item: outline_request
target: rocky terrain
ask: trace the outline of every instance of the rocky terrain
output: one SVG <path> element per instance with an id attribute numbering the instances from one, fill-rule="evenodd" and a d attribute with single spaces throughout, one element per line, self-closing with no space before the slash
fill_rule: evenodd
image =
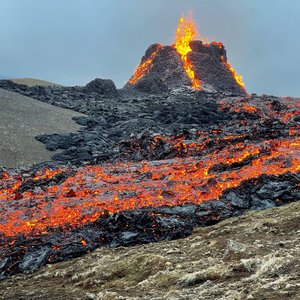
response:
<path id="1" fill-rule="evenodd" d="M 299 99 L 252 95 L 238 96 L 231 94 L 194 90 L 190 88 L 178 88 L 159 94 L 143 93 L 133 89 L 117 90 L 112 81 L 97 79 L 83 87 L 30 87 L 6 81 L 0 82 L 2 87 L 60 107 L 68 107 L 87 114 L 76 118 L 77 122 L 84 126 L 78 133 L 43 135 L 35 137 L 51 151 L 62 150 L 64 152 L 52 155 L 55 162 L 50 169 L 45 169 L 45 165 L 21 170 L 1 169 L 2 184 L 0 188 L 1 208 L 2 219 L 7 221 L 0 224 L 0 231 L 4 232 L 1 242 L 5 246 L 0 249 L 2 257 L 1 277 L 37 269 L 45 264 L 79 256 L 103 245 L 124 246 L 181 238 L 190 235 L 194 227 L 214 224 L 226 218 L 240 215 L 249 210 L 258 210 L 284 205 L 300 198 L 299 155 Z"/>
<path id="2" fill-rule="evenodd" d="M 228 300 L 261 299 L 270 300 L 299 299 L 300 289 L 300 263 L 299 259 L 300 251 L 300 202 L 281 207 L 260 212 L 252 212 L 238 218 L 229 219 L 213 226 L 196 229 L 190 237 L 179 240 L 118 249 L 101 248 L 92 253 L 77 259 L 44 267 L 39 271 L 32 274 L 15 276 L 0 283 L 1 291 L 0 299 L 21 299 L 25 300 L 50 299 L 111 299 L 217 299 Z"/>
<path id="3" fill-rule="evenodd" d="M 203 126 L 207 127 L 216 124 L 227 122 L 231 117 L 225 112 L 218 111 L 216 103 L 217 94 L 194 91 L 190 89 L 181 88 L 166 93 L 154 95 L 150 93 L 144 93 L 133 90 L 117 90 L 112 81 L 105 81 L 96 79 L 85 87 L 31 87 L 16 84 L 10 81 L 0 81 L 0 87 L 7 90 L 16 92 L 56 106 L 73 110 L 89 115 L 85 118 L 76 118 L 77 123 L 86 127 L 80 132 L 75 134 L 57 135 L 45 135 L 37 138 L 45 144 L 48 150 L 55 151 L 59 149 L 64 150 L 61 154 L 53 155 L 54 160 L 62 162 L 70 161 L 79 162 L 103 161 L 116 155 L 117 144 L 131 137 L 146 134 L 171 134 L 180 133 L 184 130 Z"/>
<path id="4" fill-rule="evenodd" d="M 159 159 L 173 156 L 168 152 L 169 145 L 164 145 L 163 141 L 156 154 L 151 154 L 145 149 L 140 153 L 137 149 L 133 151 L 129 149 L 133 144 L 138 145 L 138 140 L 149 141 L 155 136 L 182 136 L 182 140 L 192 140 L 196 137 L 199 130 L 212 133 L 222 127 L 226 131 L 226 135 L 241 134 L 251 135 L 251 131 L 256 133 L 248 138 L 265 137 L 278 134 L 283 136 L 288 135 L 288 129 L 299 125 L 297 117 L 299 104 L 297 99 L 282 98 L 271 96 L 258 97 L 257 95 L 248 96 L 219 92 L 211 92 L 194 90 L 188 87 L 174 88 L 166 92 L 156 94 L 141 92 L 128 87 L 118 91 L 112 81 L 96 79 L 84 87 L 48 87 L 19 85 L 9 81 L 0 81 L 0 88 L 15 92 L 57 106 L 73 110 L 87 115 L 87 117 L 75 117 L 76 122 L 85 127 L 77 133 L 45 135 L 38 136 L 37 140 L 46 144 L 46 148 L 51 151 L 63 150 L 58 154 L 53 154 L 52 158 L 57 162 L 88 163 L 94 163 L 122 158 L 138 160 L 145 159 Z M 293 118 L 286 124 L 284 117 L 286 108 Z M 228 98 L 227 106 L 222 109 L 218 102 Z M 260 113 L 270 109 L 270 113 L 266 115 Z M 261 106 L 260 110 L 255 111 L 256 106 Z M 287 107 L 293 102 L 294 107 Z M 247 110 L 247 102 L 250 106 Z M 260 121 L 260 117 L 265 118 Z M 172 155 L 176 158 L 176 153 Z"/>

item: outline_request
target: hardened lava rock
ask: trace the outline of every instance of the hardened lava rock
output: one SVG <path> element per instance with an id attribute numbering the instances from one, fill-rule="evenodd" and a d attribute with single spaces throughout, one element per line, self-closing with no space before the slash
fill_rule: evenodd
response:
<path id="1" fill-rule="evenodd" d="M 191 80 L 187 74 L 179 54 L 173 46 L 162 46 L 158 44 L 154 44 L 149 47 L 141 61 L 141 65 L 151 58 L 151 65 L 145 70 L 143 76 L 133 83 L 131 78 L 124 88 L 133 88 L 139 91 L 150 93 L 164 92 L 168 88 L 178 88 L 186 86 L 192 86 Z M 188 55 L 188 58 L 196 77 L 201 83 L 203 88 L 209 87 L 216 92 L 226 92 L 235 95 L 245 95 L 246 91 L 236 80 L 234 74 L 230 69 L 231 68 L 227 61 L 227 54 L 224 45 L 220 43 L 213 42 L 209 44 L 204 44 L 200 41 L 193 41 L 189 44 L 192 50 Z M 164 84 L 165 88 L 161 88 Z"/>

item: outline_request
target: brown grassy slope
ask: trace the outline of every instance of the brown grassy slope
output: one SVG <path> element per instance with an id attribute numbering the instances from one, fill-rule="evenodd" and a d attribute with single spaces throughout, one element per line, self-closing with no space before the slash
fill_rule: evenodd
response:
<path id="1" fill-rule="evenodd" d="M 28 275 L 18 275 L 10 279 L 0 282 L 0 288 L 4 299 L 73 299 L 202 299 L 268 299 L 272 300 L 293 299 L 299 299 L 300 291 L 300 202 L 286 206 L 261 212 L 251 212 L 241 217 L 227 220 L 211 227 L 199 228 L 189 237 L 185 239 L 127 248 L 111 249 L 102 248 L 90 254 L 80 258 L 62 263 L 47 266 L 38 272 Z"/>

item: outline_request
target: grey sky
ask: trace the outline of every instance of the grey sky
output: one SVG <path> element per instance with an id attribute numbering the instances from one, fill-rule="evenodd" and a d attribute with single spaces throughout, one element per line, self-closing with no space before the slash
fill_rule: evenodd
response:
<path id="1" fill-rule="evenodd" d="M 0 0 L 0 74 L 16 77 L 30 77 L 44 79 L 68 85 L 85 84 L 96 77 L 113 79 L 119 87 L 122 87 L 131 75 L 147 47 L 153 43 L 171 44 L 179 17 L 191 8 L 194 12 L 194 18 L 197 22 L 201 35 L 213 39 L 224 42 L 228 52 L 229 60 L 238 73 L 242 73 L 248 91 L 252 92 L 282 95 L 300 96 L 300 25 L 300 0 L 140 0 Z"/>

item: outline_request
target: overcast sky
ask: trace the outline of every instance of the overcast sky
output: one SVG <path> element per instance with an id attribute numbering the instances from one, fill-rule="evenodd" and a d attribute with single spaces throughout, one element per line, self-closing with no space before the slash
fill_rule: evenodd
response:
<path id="1" fill-rule="evenodd" d="M 132 74 L 148 46 L 153 43 L 171 44 L 179 17 L 190 9 L 194 10 L 194 17 L 201 35 L 224 43 L 228 53 L 229 61 L 237 71 L 243 75 L 248 92 L 252 92 L 282 95 L 300 96 L 300 0 L 140 0 L 0 0 L 0 74 L 15 77 L 30 77 L 48 80 L 67 85 L 82 85 L 97 77 L 114 79 L 118 87 L 122 87 Z"/>

